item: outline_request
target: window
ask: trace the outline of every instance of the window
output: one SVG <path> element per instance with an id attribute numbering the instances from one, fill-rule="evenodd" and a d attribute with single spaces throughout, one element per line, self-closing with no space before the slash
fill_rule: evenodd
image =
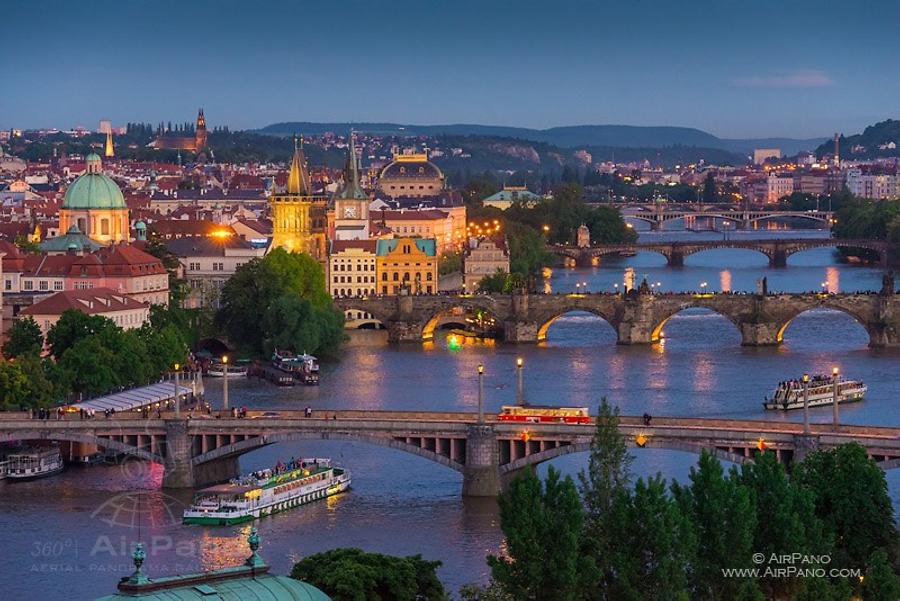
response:
<path id="1" fill-rule="evenodd" d="M 63 282 L 61 281 L 55 281 L 54 284 L 54 290 L 57 291 L 62 291 L 63 289 Z"/>
<path id="2" fill-rule="evenodd" d="M 42 279 L 39 283 L 39 289 L 42 291 L 48 291 L 49 289 L 49 285 L 48 281 Z"/>
<path id="3" fill-rule="evenodd" d="M 5 290 L 9 291 L 12 290 L 12 282 L 10 279 L 6 279 L 5 282 Z"/>
<path id="4" fill-rule="evenodd" d="M 399 272 L 394 272 L 393 275 L 393 281 L 399 281 Z"/>
<path id="5" fill-rule="evenodd" d="M 110 231 L 109 224 L 109 220 L 105 218 L 101 219 L 101 235 L 109 235 Z"/>
<path id="6" fill-rule="evenodd" d="M 387 281 L 388 279 L 388 275 L 385 271 L 383 274 L 382 272 L 382 281 Z"/>
<path id="7" fill-rule="evenodd" d="M 432 272 L 428 271 L 426 275 L 426 279 L 427 281 L 431 281 L 433 280 L 433 276 Z"/>

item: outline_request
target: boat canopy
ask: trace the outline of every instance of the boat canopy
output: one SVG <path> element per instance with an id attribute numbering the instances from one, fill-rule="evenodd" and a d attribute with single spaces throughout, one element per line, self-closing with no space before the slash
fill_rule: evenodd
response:
<path id="1" fill-rule="evenodd" d="M 69 411 L 78 411 L 82 409 L 100 412 L 111 409 L 117 412 L 135 410 L 173 399 L 175 395 L 174 384 L 170 382 L 163 382 L 155 384 L 98 397 L 67 406 Z M 179 391 L 181 395 L 190 395 L 193 391 L 191 387 L 179 384 Z"/>

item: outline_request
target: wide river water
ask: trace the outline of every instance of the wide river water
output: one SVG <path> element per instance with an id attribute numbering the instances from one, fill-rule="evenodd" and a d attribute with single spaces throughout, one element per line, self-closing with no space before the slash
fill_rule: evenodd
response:
<path id="1" fill-rule="evenodd" d="M 845 313 L 810 310 L 791 322 L 781 348 L 742 348 L 736 328 L 723 316 L 691 309 L 673 317 L 665 326 L 665 344 L 642 347 L 617 347 L 612 328 L 598 317 L 569 313 L 551 325 L 546 343 L 534 346 L 472 344 L 450 349 L 445 334 L 429 345 L 389 346 L 383 331 L 355 331 L 338 361 L 323 365 L 321 387 L 280 389 L 264 383 L 231 380 L 230 403 L 256 408 L 335 408 L 475 411 L 477 400 L 476 365 L 485 363 L 485 408 L 492 411 L 515 398 L 515 357 L 524 357 L 526 399 L 539 403 L 595 406 L 604 395 L 626 414 L 801 419 L 800 415 L 765 414 L 760 402 L 779 380 L 840 366 L 844 374 L 867 381 L 869 392 L 866 401 L 841 408 L 844 423 L 900 425 L 900 352 L 868 349 L 866 331 Z M 0 482 L 0 530 L 4 538 L 0 564 L 6 599 L 88 599 L 115 592 L 116 581 L 132 571 L 128 546 L 139 539 L 149 546 L 144 570 L 153 576 L 235 565 L 249 553 L 245 540 L 251 526 L 217 527 L 181 526 L 180 514 L 191 492 L 161 490 L 162 466 L 133 461 L 120 466 L 72 467 L 57 477 L 26 483 Z M 273 445 L 241 457 L 242 470 L 258 469 L 293 456 L 331 456 L 353 471 L 353 489 L 346 494 L 259 521 L 263 557 L 280 573 L 287 573 L 298 558 L 330 548 L 352 546 L 397 555 L 417 554 L 444 562 L 439 574 L 453 593 L 464 583 L 486 579 L 485 555 L 497 550 L 501 542 L 495 501 L 460 498 L 461 476 L 445 467 L 399 451 L 355 443 L 306 441 Z M 879 268 L 838 263 L 831 249 L 817 249 L 791 256 L 787 268 L 771 269 L 763 255 L 744 250 L 714 250 L 688 257 L 683 268 L 669 268 L 662 257 L 651 253 L 605 261 L 589 269 L 555 269 L 547 285 L 552 290 L 612 290 L 628 269 L 665 290 L 697 290 L 704 281 L 708 290 L 755 290 L 757 278 L 767 276 L 770 291 L 820 291 L 823 281 L 831 291 L 877 290 L 882 285 Z M 636 450 L 635 475 L 662 473 L 668 478 L 684 479 L 697 455 L 665 450 Z M 553 465 L 574 476 L 587 462 L 584 453 L 553 460 Z M 887 473 L 894 502 L 900 507 L 900 469 Z M 221 403 L 221 380 L 206 379 L 207 393 L 214 405 Z M 670 236 L 693 238 L 718 234 L 644 234 L 644 240 Z M 829 421 L 831 408 L 813 409 L 813 420 Z M 728 235 L 758 237 L 773 234 L 754 232 Z"/>

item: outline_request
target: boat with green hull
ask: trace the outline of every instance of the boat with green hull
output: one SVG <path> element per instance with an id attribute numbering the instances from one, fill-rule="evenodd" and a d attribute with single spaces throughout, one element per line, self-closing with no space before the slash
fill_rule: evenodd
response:
<path id="1" fill-rule="evenodd" d="M 279 463 L 274 468 L 255 472 L 225 484 L 216 485 L 197 491 L 191 506 L 184 511 L 183 524 L 214 525 L 228 525 L 241 523 L 290 509 L 346 491 L 351 483 L 349 470 L 332 465 L 330 459 L 314 458 L 299 460 L 292 460 L 286 464 Z"/>

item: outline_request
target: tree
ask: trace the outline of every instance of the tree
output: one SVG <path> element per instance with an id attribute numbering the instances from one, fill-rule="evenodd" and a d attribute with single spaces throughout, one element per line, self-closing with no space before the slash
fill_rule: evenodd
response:
<path id="1" fill-rule="evenodd" d="M 554 258 L 546 249 L 546 239 L 536 231 L 524 226 L 507 224 L 507 241 L 510 258 L 510 274 L 520 274 L 525 280 L 529 289 L 534 291 L 537 280 L 545 267 L 551 264 Z"/>
<path id="2" fill-rule="evenodd" d="M 583 520 L 584 516 L 577 489 L 571 478 L 560 479 L 560 473 L 550 467 L 543 485 L 531 468 L 527 468 L 512 483 L 508 492 L 501 494 L 498 500 L 500 508 L 500 525 L 506 539 L 506 554 L 502 556 L 487 556 L 493 579 L 505 593 L 515 599 L 541 601 L 547 599 L 570 601 L 583 598 L 586 581 L 595 575 L 591 560 L 580 552 Z"/>
<path id="3" fill-rule="evenodd" d="M 365 552 L 357 548 L 339 548 L 306 557 L 293 566 L 291 578 L 307 582 L 319 588 L 335 601 L 375 601 L 393 599 L 401 600 L 444 601 L 445 595 L 443 586 L 437 578 L 436 571 L 442 562 L 422 560 L 421 556 L 397 557 Z"/>
<path id="4" fill-rule="evenodd" d="M 755 513 L 748 490 L 740 484 L 737 473 L 726 478 L 720 462 L 707 451 L 703 451 L 697 468 L 690 468 L 690 486 L 683 486 L 676 483 L 672 485 L 672 492 L 682 511 L 692 522 L 697 543 L 696 558 L 689 576 L 692 599 L 710 600 L 725 599 L 762 599 L 761 595 L 755 583 L 751 579 L 726 576 L 722 570 L 726 568 L 753 568 L 751 558 L 754 532 L 756 525 Z"/>
<path id="5" fill-rule="evenodd" d="M 704 181 L 702 193 L 702 199 L 704 203 L 716 203 L 719 199 L 714 175 L 712 172 L 708 172 Z"/>
<path id="6" fill-rule="evenodd" d="M 462 252 L 452 252 L 446 251 L 439 256 L 439 275 L 446 275 L 461 272 L 463 267 L 463 263 Z"/>
<path id="7" fill-rule="evenodd" d="M 117 362 L 114 353 L 104 345 L 99 336 L 93 335 L 78 340 L 64 352 L 58 361 L 58 365 L 61 374 L 63 389 L 88 396 L 93 396 L 105 393 L 118 386 L 121 381 L 120 375 L 117 371 Z"/>
<path id="8" fill-rule="evenodd" d="M 29 405 L 30 387 L 27 376 L 23 372 L 21 367 L 18 363 L 4 362 L 0 364 L 0 407 L 5 411 L 14 410 L 18 410 Z"/>
<path id="9" fill-rule="evenodd" d="M 476 584 L 471 584 L 463 585 L 459 591 L 459 596 L 462 601 L 515 601 L 512 597 L 505 592 L 497 583 L 492 581 L 488 585 L 484 586 Z"/>
<path id="10" fill-rule="evenodd" d="M 598 595 L 605 599 L 613 578 L 612 552 L 615 547 L 613 505 L 618 496 L 627 493 L 631 477 L 630 468 L 633 458 L 628 452 L 624 438 L 619 430 L 619 411 L 617 407 L 612 407 L 604 396 L 600 403 L 596 420 L 596 427 L 591 441 L 588 469 L 579 473 L 580 488 L 586 511 L 585 538 L 585 552 L 593 558 L 599 571 Z"/>
<path id="11" fill-rule="evenodd" d="M 486 275 L 480 280 L 477 286 L 477 291 L 484 293 L 500 293 L 507 292 L 507 287 L 509 276 L 505 271 L 498 269 L 494 274 Z"/>
<path id="12" fill-rule="evenodd" d="M 689 600 L 686 569 L 692 562 L 695 542 L 689 520 L 667 493 L 665 480 L 658 475 L 645 481 L 638 478 L 633 493 L 619 492 L 612 506 L 610 525 L 615 544 L 610 549 L 614 576 L 608 591 L 609 598 L 639 601 L 647 599 L 658 600 Z"/>
<path id="13" fill-rule="evenodd" d="M 79 341 L 92 335 L 103 332 L 117 329 L 115 323 L 108 318 L 96 315 L 90 316 L 77 310 L 69 309 L 62 313 L 59 320 L 50 328 L 47 334 L 47 342 L 54 358 L 59 361 L 65 352 L 72 347 Z"/>
<path id="14" fill-rule="evenodd" d="M 863 583 L 863 600 L 868 601 L 892 600 L 900 599 L 900 580 L 891 565 L 887 554 L 884 550 L 880 549 L 874 552 L 867 563 L 867 569 Z"/>
<path id="15" fill-rule="evenodd" d="M 884 473 L 867 454 L 866 449 L 857 443 L 848 443 L 833 449 L 811 453 L 795 467 L 794 478 L 813 493 L 816 516 L 822 521 L 826 533 L 834 542 L 833 566 L 852 568 L 863 566 L 876 550 L 884 549 L 893 562 L 896 558 L 897 529 Z"/>
<path id="16" fill-rule="evenodd" d="M 44 338 L 39 326 L 30 316 L 23 318 L 17 319 L 13 324 L 8 333 L 8 338 L 6 342 L 3 346 L 3 353 L 7 358 L 16 357 L 21 357 L 27 355 L 40 355 L 43 348 Z"/>
<path id="17" fill-rule="evenodd" d="M 831 542 L 824 539 L 823 526 L 815 514 L 815 506 L 811 492 L 788 479 L 784 467 L 777 460 L 773 452 L 758 453 L 755 462 L 742 464 L 740 482 L 750 492 L 750 499 L 757 515 L 752 550 L 767 557 L 792 553 L 827 554 L 831 551 Z M 798 578 L 763 578 L 759 581 L 764 593 L 770 598 L 787 598 L 802 588 Z"/>
<path id="18" fill-rule="evenodd" d="M 284 336 L 280 330 L 287 322 L 296 325 L 296 320 L 289 315 L 275 315 L 271 309 L 277 302 L 279 306 L 300 309 L 301 303 L 279 299 L 287 295 L 308 302 L 309 310 L 306 314 L 310 323 L 302 330 L 294 328 L 295 339 L 307 345 L 308 338 L 296 338 L 300 332 L 311 328 L 317 331 L 317 346 L 304 348 L 288 347 L 295 351 L 322 354 L 334 353 L 343 337 L 343 315 L 334 308 L 325 288 L 325 281 L 321 266 L 307 254 L 289 253 L 279 247 L 262 259 L 255 259 L 240 267 L 222 288 L 221 305 L 216 317 L 216 324 L 240 347 L 253 354 L 262 355 L 272 340 Z"/>

